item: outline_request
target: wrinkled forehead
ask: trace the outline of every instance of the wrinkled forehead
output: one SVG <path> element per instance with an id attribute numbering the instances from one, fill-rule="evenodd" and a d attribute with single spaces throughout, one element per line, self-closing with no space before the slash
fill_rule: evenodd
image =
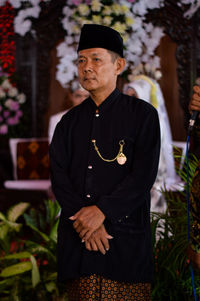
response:
<path id="1" fill-rule="evenodd" d="M 109 55 L 109 51 L 107 49 L 103 48 L 87 48 L 89 49 L 80 50 L 78 53 L 78 57 L 96 56 L 101 55 L 101 56 L 105 55 Z"/>

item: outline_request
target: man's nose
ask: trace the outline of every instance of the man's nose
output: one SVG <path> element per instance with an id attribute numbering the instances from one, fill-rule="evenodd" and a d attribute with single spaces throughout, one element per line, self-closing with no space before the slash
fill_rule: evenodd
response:
<path id="1" fill-rule="evenodd" d="M 84 67 L 84 72 L 92 71 L 92 65 L 90 61 L 89 60 L 85 62 Z"/>

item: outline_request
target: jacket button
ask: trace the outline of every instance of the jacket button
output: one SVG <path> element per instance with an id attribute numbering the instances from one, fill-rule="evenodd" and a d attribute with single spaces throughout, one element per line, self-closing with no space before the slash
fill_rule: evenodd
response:
<path id="1" fill-rule="evenodd" d="M 92 169 L 92 165 L 90 165 L 89 164 L 88 169 Z"/>
<path id="2" fill-rule="evenodd" d="M 92 196 L 89 194 L 87 194 L 86 197 L 89 198 Z"/>
<path id="3" fill-rule="evenodd" d="M 126 219 L 130 217 L 129 216 L 125 216 Z"/>
<path id="4" fill-rule="evenodd" d="M 118 222 L 121 222 L 123 220 L 119 219 Z"/>

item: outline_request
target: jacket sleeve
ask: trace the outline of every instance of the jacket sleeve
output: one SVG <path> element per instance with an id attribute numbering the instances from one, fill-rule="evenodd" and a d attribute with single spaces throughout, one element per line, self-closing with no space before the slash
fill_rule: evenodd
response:
<path id="1" fill-rule="evenodd" d="M 57 125 L 52 141 L 50 145 L 49 153 L 50 157 L 50 172 L 51 176 L 52 189 L 56 197 L 56 198 L 60 205 L 62 210 L 62 214 L 67 218 L 74 214 L 78 211 L 83 207 L 83 203 L 82 199 L 75 191 L 68 175 L 68 168 L 69 156 L 66 144 L 67 139 L 67 135 L 65 131 L 64 126 L 63 120 Z"/>
<path id="2" fill-rule="evenodd" d="M 110 195 L 104 195 L 98 200 L 97 205 L 109 220 L 116 222 L 128 216 L 144 203 L 146 198 L 149 198 L 149 194 L 155 180 L 157 173 L 159 160 L 160 148 L 160 126 L 157 112 L 154 108 L 144 121 L 140 125 L 135 144 L 134 157 L 131 172 L 127 176 L 114 190 Z"/>

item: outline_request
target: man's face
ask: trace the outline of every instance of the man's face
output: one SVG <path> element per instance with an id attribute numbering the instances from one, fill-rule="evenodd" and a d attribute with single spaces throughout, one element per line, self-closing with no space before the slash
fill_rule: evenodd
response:
<path id="1" fill-rule="evenodd" d="M 97 91 L 101 92 L 108 88 L 115 87 L 117 75 L 120 73 L 118 69 L 117 63 L 117 59 L 113 63 L 111 54 L 105 49 L 101 48 L 91 48 L 89 49 L 81 50 L 78 55 L 78 70 L 79 80 L 82 86 L 85 89 L 90 92 Z"/>
<path id="2" fill-rule="evenodd" d="M 72 102 L 74 106 L 78 105 L 79 104 L 85 99 L 88 97 L 89 97 L 89 95 L 88 91 L 82 89 L 79 89 L 75 90 L 72 94 Z"/>

